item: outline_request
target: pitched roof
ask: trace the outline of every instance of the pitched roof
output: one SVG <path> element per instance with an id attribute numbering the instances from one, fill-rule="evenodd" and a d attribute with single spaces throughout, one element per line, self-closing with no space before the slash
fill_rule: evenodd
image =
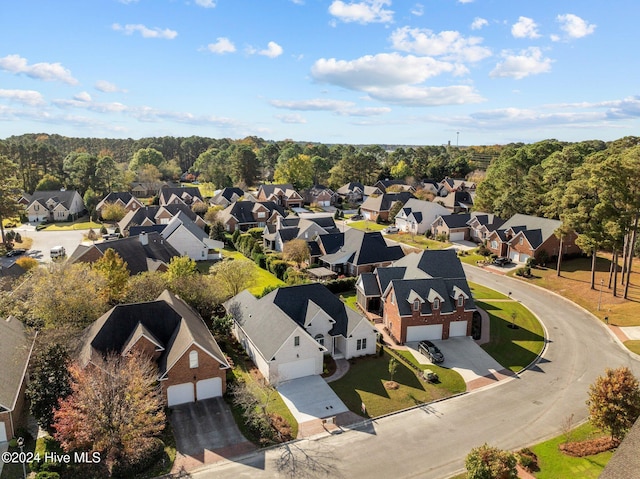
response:
<path id="1" fill-rule="evenodd" d="M 277 190 L 281 190 L 282 193 L 286 193 L 288 191 L 295 191 L 292 184 L 264 184 L 259 186 L 258 195 L 259 195 L 261 191 L 263 195 L 267 198 L 274 194 Z"/>
<path id="2" fill-rule="evenodd" d="M 460 228 L 467 227 L 467 224 L 471 218 L 471 214 L 455 214 L 451 215 L 446 215 L 440 216 L 446 225 L 450 228 Z"/>
<path id="3" fill-rule="evenodd" d="M 53 200 L 58 204 L 62 204 L 65 208 L 70 209 L 73 199 L 77 193 L 75 190 L 54 190 L 52 191 L 36 191 L 31 195 L 25 195 L 30 201 L 30 203 L 37 202 L 44 206 L 48 200 Z"/>
<path id="4" fill-rule="evenodd" d="M 129 192 L 110 192 L 98 203 L 97 208 L 98 208 L 106 203 L 115 203 L 119 200 L 126 205 L 133 199 L 136 198 Z"/>
<path id="5" fill-rule="evenodd" d="M 181 225 L 192 235 L 199 240 L 202 241 L 209 238 L 208 234 L 203 229 L 198 226 L 186 215 L 182 212 L 178 212 L 169 222 L 163 230 L 161 236 L 166 239 L 173 234 L 177 228 Z"/>
<path id="6" fill-rule="evenodd" d="M 436 296 L 440 299 L 440 304 L 439 311 L 442 313 L 450 313 L 456 311 L 456 302 L 457 298 L 454 293 L 466 295 L 465 308 L 467 310 L 475 308 L 470 289 L 465 279 L 421 278 L 423 279 L 411 279 L 393 280 L 392 283 L 396 298 L 399 314 L 403 316 L 412 314 L 412 304 L 416 295 L 423 299 L 421 309 L 421 314 L 432 314 L 431 303 Z"/>
<path id="7" fill-rule="evenodd" d="M 640 468 L 640 456 L 638 452 L 640 449 L 640 420 L 639 418 L 627 433 L 600 475 L 599 479 L 627 479 L 636 477 Z"/>
<path id="8" fill-rule="evenodd" d="M 255 223 L 256 221 L 253 215 L 254 210 L 258 204 L 266 208 L 271 214 L 275 211 L 284 217 L 285 213 L 284 208 L 271 201 L 262 201 L 258 202 L 248 201 L 237 201 L 226 208 L 220 213 L 220 217 L 224 223 L 230 216 L 235 217 L 239 224 L 250 223 Z"/>
<path id="9" fill-rule="evenodd" d="M 34 339 L 29 337 L 23 324 L 13 316 L 10 316 L 6 319 L 0 319 L 0 364 L 2 364 L 0 371 L 0 411 L 5 410 L 14 410 L 22 384 L 32 350 Z"/>
<path id="10" fill-rule="evenodd" d="M 404 204 L 410 199 L 415 197 L 411 192 L 400 192 L 398 193 L 387 193 L 377 196 L 369 196 L 364 202 L 361 207 L 363 209 L 379 212 L 384 211 L 389 211 L 391 208 L 394 202 L 399 201 Z"/>
<path id="11" fill-rule="evenodd" d="M 229 202 L 232 202 L 241 197 L 245 194 L 243 190 L 239 188 L 235 187 L 225 187 L 212 198 L 211 201 L 213 203 L 217 203 L 222 197 Z M 238 198 L 234 198 L 234 194 L 236 197 Z"/>
<path id="12" fill-rule="evenodd" d="M 364 188 L 365 188 L 363 184 L 358 182 L 351 182 L 342 186 L 335 191 L 340 195 L 346 195 L 353 192 L 355 189 L 359 189 L 360 191 L 364 192 Z"/>
<path id="13" fill-rule="evenodd" d="M 104 354 L 111 352 L 122 352 L 131 342 L 132 336 L 147 330 L 164 349 L 158 360 L 160 377 L 162 377 L 182 355 L 191 344 L 196 343 L 226 368 L 230 367 L 225 357 L 201 317 L 178 297 L 166 290 L 155 301 L 120 305 L 114 307 L 85 329 L 81 343 L 80 360 L 83 367 L 90 361 L 93 353 Z"/>
<path id="14" fill-rule="evenodd" d="M 416 198 L 411 198 L 404 204 L 403 209 L 406 215 L 413 214 L 418 222 L 418 217 L 426 216 L 441 215 L 443 216 L 449 215 L 449 210 L 439 204 L 429 201 L 420 200 Z"/>
<path id="15" fill-rule="evenodd" d="M 426 250 L 416 253 L 412 253 L 394 262 L 391 266 L 397 268 L 404 268 L 403 278 L 412 279 L 435 277 L 446 278 L 464 278 L 466 277 L 460 261 L 455 250 L 446 250 Z M 378 274 L 389 268 L 377 268 Z"/>
<path id="16" fill-rule="evenodd" d="M 354 229 L 349 229 L 345 232 L 325 235 L 320 235 L 319 239 L 325 252 L 321 259 L 326 262 L 332 264 L 342 264 L 347 262 L 357 265 L 362 265 L 394 261 L 403 257 L 404 253 L 400 246 L 389 246 L 380 232 L 365 232 Z"/>
<path id="17" fill-rule="evenodd" d="M 521 214 L 515 214 L 500 227 L 500 230 L 506 231 L 511 228 L 515 232 L 527 230 L 527 239 L 536 243 L 531 243 L 534 248 L 536 248 L 553 235 L 556 230 L 562 225 L 561 221 L 552 219 Z M 539 233 L 532 233 L 533 230 L 539 230 Z"/>

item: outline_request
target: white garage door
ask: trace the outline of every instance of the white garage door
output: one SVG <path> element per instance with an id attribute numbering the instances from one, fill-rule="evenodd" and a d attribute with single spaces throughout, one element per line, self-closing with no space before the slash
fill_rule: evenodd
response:
<path id="1" fill-rule="evenodd" d="M 517 262 L 518 260 L 519 262 L 519 253 L 516 251 L 511 251 L 510 254 L 510 259 Z"/>
<path id="2" fill-rule="evenodd" d="M 441 323 L 437 325 L 411 326 L 407 327 L 407 333 L 406 342 L 418 341 L 425 340 L 442 340 L 442 333 L 443 327 Z"/>
<path id="3" fill-rule="evenodd" d="M 530 257 L 530 255 L 524 253 L 520 253 L 520 262 L 525 263 Z"/>
<path id="4" fill-rule="evenodd" d="M 466 319 L 465 321 L 452 321 L 450 324 L 450 337 L 467 336 L 467 323 Z"/>
<path id="5" fill-rule="evenodd" d="M 463 232 L 451 232 L 450 235 L 449 240 L 452 241 L 461 241 L 465 239 L 465 233 Z"/>
<path id="6" fill-rule="evenodd" d="M 0 422 L 0 443 L 7 441 L 6 430 L 6 428 L 4 422 Z"/>
<path id="7" fill-rule="evenodd" d="M 196 384 L 196 398 L 199 400 L 222 396 L 222 383 L 221 378 L 212 378 L 204 380 L 198 381 Z"/>
<path id="8" fill-rule="evenodd" d="M 194 402 L 194 388 L 192 383 L 185 383 L 183 384 L 174 385 L 168 387 L 167 391 L 168 405 L 170 407 L 176 405 L 192 402 Z"/>
<path id="9" fill-rule="evenodd" d="M 315 367 L 315 358 L 308 358 L 302 360 L 294 361 L 281 364 L 278 367 L 278 381 L 284 381 L 316 374 Z"/>

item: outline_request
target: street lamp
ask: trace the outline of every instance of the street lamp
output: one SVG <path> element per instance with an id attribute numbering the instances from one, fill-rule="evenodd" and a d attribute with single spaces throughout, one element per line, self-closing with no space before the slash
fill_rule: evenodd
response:
<path id="1" fill-rule="evenodd" d="M 598 302 L 597 307 L 597 311 L 599 311 L 601 307 L 602 290 L 604 281 L 602 278 L 600 281 L 600 288 Z"/>
<path id="2" fill-rule="evenodd" d="M 18 437 L 17 442 L 17 444 L 20 449 L 20 460 L 22 464 L 23 470 L 23 475 L 24 479 L 26 479 L 27 475 L 26 474 L 26 468 L 25 461 L 23 461 L 24 457 L 23 451 L 24 443 L 24 438 L 22 437 Z"/>

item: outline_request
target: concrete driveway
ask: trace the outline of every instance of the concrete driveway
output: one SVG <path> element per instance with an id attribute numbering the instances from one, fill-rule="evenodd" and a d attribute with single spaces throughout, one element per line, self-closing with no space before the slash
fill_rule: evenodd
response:
<path id="1" fill-rule="evenodd" d="M 172 407 L 170 419 L 177 447 L 178 454 L 174 466 L 175 471 L 190 470 L 196 467 L 239 455 L 256 448 L 242 435 L 236 424 L 230 408 L 223 398 L 219 397 L 180 405 Z"/>
<path id="2" fill-rule="evenodd" d="M 486 385 L 505 376 L 512 376 L 511 372 L 507 370 L 488 354 L 470 337 L 455 337 L 444 340 L 435 340 L 431 341 L 444 353 L 445 361 L 438 365 L 454 370 L 460 374 L 467 384 L 468 389 L 473 389 L 479 385 Z M 428 358 L 418 352 L 418 342 L 414 342 L 405 344 L 420 364 L 431 364 Z"/>
<path id="3" fill-rule="evenodd" d="M 292 413 L 299 424 L 338 415 L 349 410 L 322 377 L 318 376 L 308 376 L 302 378 L 291 380 L 278 385 L 277 389 L 286 405 Z"/>
<path id="4" fill-rule="evenodd" d="M 51 262 L 50 251 L 53 246 L 64 246 L 68 257 L 70 256 L 77 247 L 83 240 L 85 235 L 89 230 L 53 231 L 36 231 L 33 225 L 25 224 L 13 229 L 22 235 L 33 239 L 33 244 L 28 254 L 40 262 Z"/>

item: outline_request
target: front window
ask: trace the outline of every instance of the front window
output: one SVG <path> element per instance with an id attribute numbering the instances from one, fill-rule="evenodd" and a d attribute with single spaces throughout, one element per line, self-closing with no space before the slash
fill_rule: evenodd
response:
<path id="1" fill-rule="evenodd" d="M 497 246 L 497 241 L 493 240 L 491 242 L 491 247 L 494 249 L 496 249 L 498 245 Z"/>
<path id="2" fill-rule="evenodd" d="M 324 346 L 324 335 L 320 334 L 317 334 L 314 339 L 322 346 Z"/>
<path id="3" fill-rule="evenodd" d="M 299 336 L 295 336 L 294 339 L 294 346 L 299 346 L 300 344 L 300 338 Z"/>
<path id="4" fill-rule="evenodd" d="M 198 368 L 199 364 L 198 357 L 198 352 L 196 351 L 191 351 L 189 354 L 189 360 L 190 368 Z"/>
<path id="5" fill-rule="evenodd" d="M 413 310 L 415 311 L 419 311 L 420 307 L 420 301 L 417 299 L 416 299 L 413 304 Z"/>
<path id="6" fill-rule="evenodd" d="M 362 339 L 358 339 L 357 342 L 357 350 L 361 350 L 362 348 Z"/>
<path id="7" fill-rule="evenodd" d="M 439 298 L 435 298 L 433 302 L 433 308 L 434 310 L 438 310 L 440 306 L 440 300 Z"/>
<path id="8" fill-rule="evenodd" d="M 461 294 L 458 298 L 458 306 L 461 307 L 464 305 L 464 298 Z"/>
<path id="9" fill-rule="evenodd" d="M 257 215 L 258 218 L 264 218 L 266 217 L 266 213 L 264 212 L 258 212 Z"/>
<path id="10" fill-rule="evenodd" d="M 522 245 L 524 241 L 522 237 L 521 237 L 519 241 L 519 244 Z"/>

